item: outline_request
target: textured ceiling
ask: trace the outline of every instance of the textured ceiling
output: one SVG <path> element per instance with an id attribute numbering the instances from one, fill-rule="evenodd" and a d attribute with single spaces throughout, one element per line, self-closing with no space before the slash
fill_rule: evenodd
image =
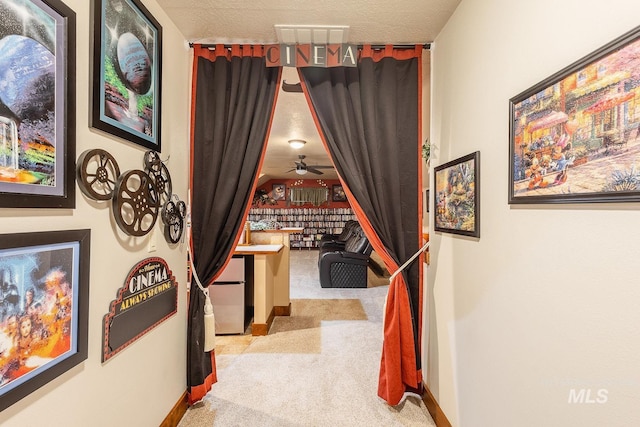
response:
<path id="1" fill-rule="evenodd" d="M 349 25 L 348 43 L 399 44 L 428 43 L 434 40 L 461 0 L 397 0 L 393 1 L 371 0 L 322 0 L 156 0 L 189 42 L 204 43 L 277 43 L 275 25 Z M 288 171 L 294 167 L 299 154 L 304 154 L 308 165 L 325 165 L 329 162 L 312 119 L 303 94 L 280 91 L 265 160 L 262 171 L 264 175 L 261 182 L 271 178 L 313 178 L 334 179 L 337 175 L 330 169 L 325 169 L 322 176 L 307 173 L 304 177 Z M 295 83 L 299 81 L 295 68 L 283 68 L 283 80 L 289 83 Z M 299 150 L 292 150 L 286 142 L 294 137 L 307 140 L 305 147 Z"/>

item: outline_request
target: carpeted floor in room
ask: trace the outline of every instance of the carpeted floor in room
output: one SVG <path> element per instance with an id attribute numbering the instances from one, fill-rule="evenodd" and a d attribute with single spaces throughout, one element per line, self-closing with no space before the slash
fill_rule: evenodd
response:
<path id="1" fill-rule="evenodd" d="M 203 401 L 189 408 L 178 427 L 231 426 L 423 426 L 435 426 L 422 400 L 412 396 L 407 397 L 402 403 L 392 408 L 376 395 L 382 342 L 382 310 L 388 286 L 388 279 L 369 272 L 369 287 L 365 289 L 321 289 L 318 278 L 317 250 L 291 250 L 291 288 L 292 312 L 290 317 L 277 317 L 268 335 L 259 337 L 248 335 L 218 336 L 216 340 L 216 357 L 218 380 Z"/>

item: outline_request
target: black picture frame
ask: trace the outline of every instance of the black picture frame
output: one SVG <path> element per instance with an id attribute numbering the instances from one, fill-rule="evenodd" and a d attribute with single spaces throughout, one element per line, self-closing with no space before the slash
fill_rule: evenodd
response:
<path id="1" fill-rule="evenodd" d="M 161 102 L 162 58 L 162 28 L 158 22 L 139 0 L 122 0 L 116 3 L 122 6 L 121 10 L 114 7 L 114 2 L 107 0 L 91 0 L 93 37 L 92 50 L 92 75 L 91 126 L 102 131 L 146 148 L 161 152 Z M 130 113 L 135 108 L 135 114 Z"/>
<path id="2" fill-rule="evenodd" d="M 346 202 L 347 198 L 346 194 L 342 185 L 332 185 L 332 201 L 339 202 Z"/>
<path id="3" fill-rule="evenodd" d="M 76 14 L 60 0 L 24 0 L 20 11 L 7 5 L 0 5 L 0 36 L 3 42 L 0 52 L 0 77 L 5 83 L 0 90 L 0 170 L 0 208 L 75 208 L 75 140 Z M 11 79 L 4 78 L 7 73 L 11 73 Z"/>
<path id="4" fill-rule="evenodd" d="M 433 189 L 434 207 L 434 230 L 436 231 L 480 238 L 480 152 L 476 151 L 441 165 L 434 167 L 434 185 Z"/>
<path id="5" fill-rule="evenodd" d="M 2 358 L 3 383 L 0 387 L 0 412 L 87 359 L 90 250 L 90 229 L 73 230 L 27 233 L 3 234 L 0 239 L 0 272 L 5 281 L 0 309 L 0 322 L 7 334 L 15 337 L 2 352 L 7 356 Z"/>
<path id="6" fill-rule="evenodd" d="M 635 168 L 640 150 L 638 130 L 640 126 L 640 25 L 509 100 L 509 177 L 508 204 L 588 203 L 599 202 L 640 202 L 640 171 Z"/>

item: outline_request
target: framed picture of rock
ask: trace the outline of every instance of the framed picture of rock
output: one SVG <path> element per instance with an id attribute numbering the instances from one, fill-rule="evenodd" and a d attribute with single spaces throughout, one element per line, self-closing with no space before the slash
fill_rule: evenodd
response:
<path id="1" fill-rule="evenodd" d="M 125 140 L 161 153 L 161 104 L 162 28 L 150 13 L 139 0 L 92 0 L 93 55 L 92 66 L 93 84 L 91 126 Z"/>
<path id="2" fill-rule="evenodd" d="M 59 0 L 0 0 L 0 207 L 75 208 L 75 203 L 75 28 L 76 14 Z"/>

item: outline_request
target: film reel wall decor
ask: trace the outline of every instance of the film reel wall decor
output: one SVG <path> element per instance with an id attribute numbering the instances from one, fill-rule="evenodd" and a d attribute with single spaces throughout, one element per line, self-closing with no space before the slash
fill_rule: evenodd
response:
<path id="1" fill-rule="evenodd" d="M 172 184 L 169 172 L 167 167 L 161 160 L 157 152 L 153 151 L 147 151 L 144 157 L 145 169 L 153 181 L 156 186 L 162 206 L 161 213 L 161 218 L 164 224 L 164 235 L 167 242 L 175 244 L 179 242 L 183 233 L 186 214 L 186 205 L 183 201 L 179 200 L 178 196 L 172 193 Z"/>
<path id="2" fill-rule="evenodd" d="M 94 200 L 104 201 L 112 198 L 120 172 L 118 164 L 111 154 L 104 150 L 98 149 L 92 149 L 84 152 L 80 155 L 76 164 L 77 180 L 80 190 L 88 197 Z"/>
<path id="3" fill-rule="evenodd" d="M 175 193 L 170 201 L 169 199 L 163 206 L 161 213 L 161 217 L 165 225 L 164 232 L 165 239 L 170 243 L 177 243 L 180 239 L 183 233 L 186 214 L 186 205 L 184 201 L 179 200 Z"/>
<path id="4" fill-rule="evenodd" d="M 147 151 L 144 156 L 144 170 L 131 170 L 121 174 L 116 160 L 106 150 L 92 149 L 82 153 L 78 160 L 76 170 L 78 184 L 83 194 L 93 200 L 102 201 L 110 200 L 115 221 L 119 228 L 128 235 L 139 237 L 148 234 L 153 228 L 160 213 L 164 226 L 164 236 L 168 243 L 178 243 L 183 233 L 187 205 L 172 193 L 172 183 L 168 169 L 155 151 Z"/>
<path id="5" fill-rule="evenodd" d="M 141 170 L 130 170 L 121 175 L 118 179 L 112 202 L 112 211 L 115 220 L 121 230 L 130 235 L 135 236 L 144 236 L 152 230 L 158 216 L 160 208 L 160 196 L 154 183 L 150 176 L 145 172 Z"/>

